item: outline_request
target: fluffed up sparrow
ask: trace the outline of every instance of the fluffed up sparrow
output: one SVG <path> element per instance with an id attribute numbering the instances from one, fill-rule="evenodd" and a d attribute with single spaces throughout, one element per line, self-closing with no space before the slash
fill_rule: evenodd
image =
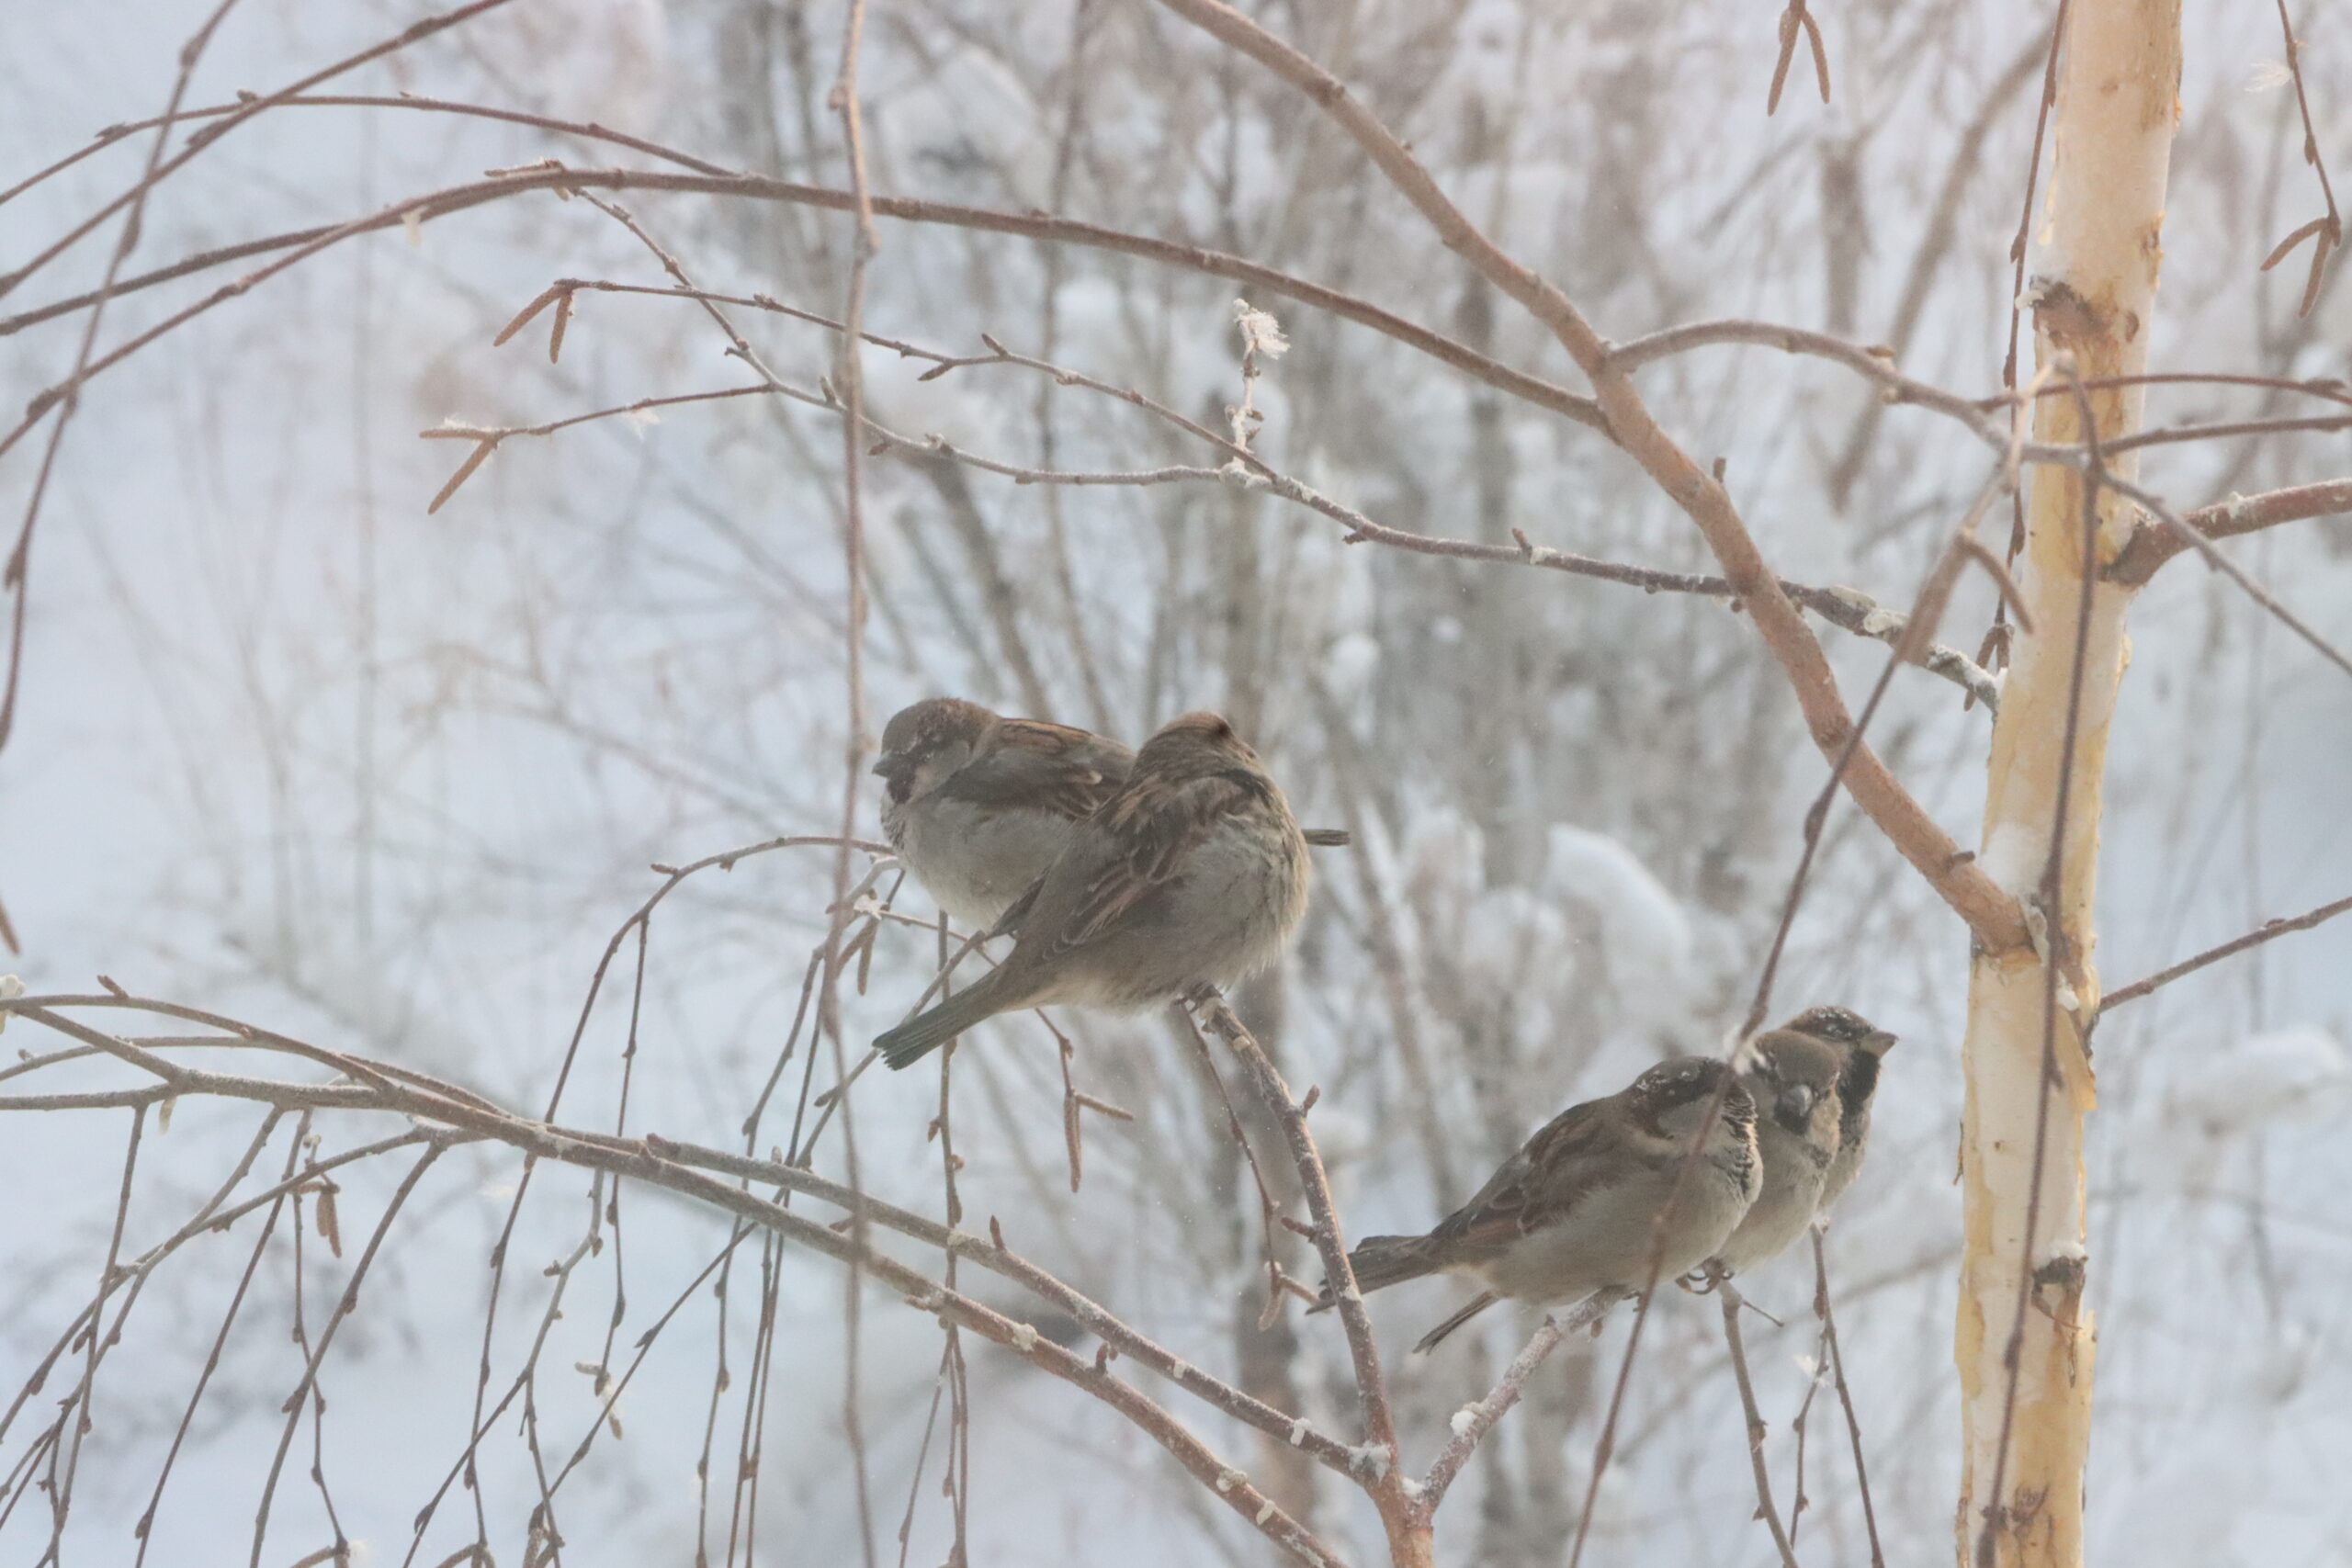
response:
<path id="1" fill-rule="evenodd" d="M 1829 1166 L 1817 1212 L 1826 1213 L 1857 1178 L 1865 1155 L 1871 1107 L 1883 1055 L 1898 1038 L 1844 1008 L 1822 1007 L 1810 1010 L 1782 1027 L 1802 1032 L 1829 1043 L 1840 1055 L 1841 1066 L 1837 1087 L 1842 1112 L 1838 1150 Z"/>
<path id="2" fill-rule="evenodd" d="M 1438 1271 L 1470 1275 L 1485 1287 L 1483 1293 L 1431 1330 L 1414 1348 L 1424 1353 L 1499 1298 L 1555 1304 L 1632 1293 L 1692 1269 L 1721 1248 L 1754 1201 L 1760 1182 L 1754 1103 L 1728 1067 L 1716 1060 L 1690 1055 L 1653 1066 L 1619 1093 L 1574 1106 L 1538 1131 L 1471 1200 L 1423 1236 L 1368 1236 L 1350 1254 L 1359 1290 L 1368 1292 Z M 1705 1136 L 1686 1177 L 1680 1172 L 1703 1128 Z"/>
<path id="3" fill-rule="evenodd" d="M 1841 1107 L 1836 1091 L 1841 1063 L 1836 1049 L 1813 1032 L 1808 1013 L 1790 1024 L 1757 1036 L 1736 1055 L 1741 1080 L 1757 1106 L 1756 1133 L 1763 1179 L 1756 1199 L 1716 1257 L 1726 1271 L 1735 1274 L 1758 1266 L 1776 1256 L 1805 1231 L 1820 1202 L 1828 1169 L 1838 1149 Z"/>
<path id="4" fill-rule="evenodd" d="M 952 919 L 978 931 L 989 931 L 1068 848 L 1074 829 L 1126 783 L 1136 754 L 1120 742 L 1085 730 L 1038 720 L 1002 716 L 976 703 L 944 697 L 922 700 L 899 711 L 887 723 L 873 773 L 887 781 L 881 818 L 886 836 L 906 868 Z M 1344 830 L 1309 830 L 1310 844 L 1346 844 Z"/>
<path id="5" fill-rule="evenodd" d="M 1019 933 L 1004 963 L 968 988 L 876 1038 L 875 1045 L 892 1068 L 903 1068 L 951 1037 L 1000 1012 L 1063 1002 L 1128 1010 L 1178 997 L 1203 984 L 1227 986 L 1272 964 L 1306 912 L 1310 874 L 1306 842 L 1282 792 L 1222 716 L 1198 711 L 1171 721 L 1144 744 L 1124 785 L 1071 832 L 1069 843 L 1029 895 L 1000 919 Z"/>
<path id="6" fill-rule="evenodd" d="M 992 926 L 1068 846 L 1072 830 L 1125 784 L 1135 759 L 1126 747 L 1083 730 L 1036 720 L 1003 717 L 977 704 L 953 698 L 931 698 L 904 708 L 888 722 L 873 773 L 887 781 L 881 817 L 886 836 L 906 868 L 953 919 L 983 931 Z"/>

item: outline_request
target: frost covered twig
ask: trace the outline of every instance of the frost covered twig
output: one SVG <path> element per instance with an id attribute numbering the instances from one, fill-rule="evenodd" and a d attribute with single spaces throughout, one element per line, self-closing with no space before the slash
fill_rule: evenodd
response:
<path id="1" fill-rule="evenodd" d="M 1459 1472 L 1485 1437 L 1521 1398 L 1526 1382 L 1569 1334 L 1598 1322 L 1622 1297 L 1612 1292 L 1602 1292 L 1580 1303 L 1563 1316 L 1550 1314 L 1506 1369 L 1500 1379 L 1485 1397 L 1457 1412 L 1451 1424 L 1452 1437 L 1421 1482 L 1416 1503 L 1424 1517 L 1433 1515 Z"/>
<path id="2" fill-rule="evenodd" d="M 1232 1048 L 1260 1100 L 1282 1127 L 1297 1168 L 1311 1219 L 1310 1231 L 1348 1343 L 1373 1474 L 1360 1477 L 1378 1510 L 1397 1568 L 1425 1568 L 1430 1560 L 1430 1530 L 1426 1517 L 1418 1512 L 1398 1461 L 1396 1432 L 1385 1379 L 1361 1292 L 1357 1289 L 1326 1171 L 1303 1110 L 1258 1042 L 1214 987 L 1204 986 L 1188 1000 L 1204 1027 Z"/>

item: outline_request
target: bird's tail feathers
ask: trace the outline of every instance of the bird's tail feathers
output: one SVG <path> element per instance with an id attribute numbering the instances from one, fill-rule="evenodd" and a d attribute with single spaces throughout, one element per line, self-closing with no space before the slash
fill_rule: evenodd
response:
<path id="1" fill-rule="evenodd" d="M 1498 1297 L 1494 1292 L 1482 1292 L 1464 1307 L 1436 1325 L 1413 1347 L 1414 1354 L 1427 1354 L 1451 1334 L 1498 1301 Z"/>
<path id="2" fill-rule="evenodd" d="M 998 994 L 1001 987 L 993 984 L 1002 973 L 997 970 L 963 991 L 875 1038 L 874 1045 L 890 1069 L 902 1070 L 954 1037 L 1010 1007 Z"/>
<path id="3" fill-rule="evenodd" d="M 1432 1255 L 1427 1236 L 1382 1235 L 1363 1238 L 1350 1253 L 1350 1263 L 1360 1292 L 1366 1292 L 1435 1272 L 1440 1266 Z"/>

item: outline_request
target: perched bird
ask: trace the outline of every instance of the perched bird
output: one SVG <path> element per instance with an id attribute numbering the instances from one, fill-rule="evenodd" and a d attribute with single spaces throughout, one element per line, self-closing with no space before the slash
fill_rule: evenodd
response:
<path id="1" fill-rule="evenodd" d="M 1786 1025 L 1756 1037 L 1739 1055 L 1741 1081 L 1757 1105 L 1756 1133 L 1763 1179 L 1755 1201 L 1716 1256 L 1726 1271 L 1736 1274 L 1770 1259 L 1804 1233 L 1820 1204 L 1828 1170 L 1839 1149 L 1841 1108 L 1837 1090 L 1842 1061 L 1835 1047 L 1818 1034 L 1815 1015 L 1810 1012 Z"/>
<path id="2" fill-rule="evenodd" d="M 1856 1179 L 1864 1156 L 1871 1102 L 1883 1057 L 1898 1038 L 1843 1008 L 1823 1007 L 1810 1010 L 1784 1026 L 1828 1042 L 1840 1055 L 1842 1065 L 1837 1084 L 1841 1111 L 1838 1147 L 1827 1171 L 1817 1211 L 1826 1213 Z"/>
<path id="3" fill-rule="evenodd" d="M 1084 730 L 1043 721 L 1001 716 L 976 703 L 944 697 L 926 699 L 902 709 L 888 722 L 873 773 L 887 781 L 881 818 L 887 838 L 908 870 L 953 920 L 979 931 L 989 931 L 1069 846 L 1074 829 L 1126 783 L 1136 754 L 1120 742 Z M 1308 831 L 1309 843 L 1343 846 L 1350 839 L 1343 829 Z"/>
<path id="4" fill-rule="evenodd" d="M 1129 1010 L 1177 997 L 1203 984 L 1228 985 L 1273 964 L 1306 911 L 1310 874 L 1305 840 L 1280 789 L 1222 716 L 1200 711 L 1182 716 L 1146 740 L 1125 784 L 1070 834 L 1069 843 L 1032 891 L 999 921 L 1019 933 L 1004 963 L 970 987 L 876 1038 L 875 1044 L 890 1066 L 901 1069 L 949 1038 L 1000 1012 L 1063 1002 Z"/>
<path id="5" fill-rule="evenodd" d="M 888 783 L 881 816 L 886 836 L 909 871 L 946 914 L 960 923 L 985 931 L 1044 874 L 1068 845 L 1074 829 L 1125 783 L 1135 758 L 1125 746 L 1083 730 L 1035 720 L 1004 717 L 968 701 L 943 697 L 921 701 L 897 713 L 884 728 L 881 754 L 871 770 Z"/>
<path id="6" fill-rule="evenodd" d="M 1470 1275 L 1485 1287 L 1484 1292 L 1426 1335 L 1414 1348 L 1425 1352 L 1499 1298 L 1563 1304 L 1603 1293 L 1628 1294 L 1694 1269 L 1722 1247 L 1757 1196 L 1760 1179 L 1754 1103 L 1735 1075 L 1719 1061 L 1691 1055 L 1656 1066 L 1616 1094 L 1574 1106 L 1538 1131 L 1470 1200 L 1425 1235 L 1366 1237 L 1350 1255 L 1359 1291 L 1368 1292 L 1438 1271 Z"/>

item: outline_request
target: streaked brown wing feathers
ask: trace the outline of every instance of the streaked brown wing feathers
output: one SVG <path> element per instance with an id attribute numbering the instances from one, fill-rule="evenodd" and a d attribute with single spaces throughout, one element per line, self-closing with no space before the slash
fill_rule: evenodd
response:
<path id="1" fill-rule="evenodd" d="M 1559 1218 L 1595 1185 L 1592 1179 L 1611 1163 L 1592 1157 L 1610 1135 L 1603 1113 L 1610 1102 L 1603 1100 L 1577 1104 L 1538 1131 L 1469 1201 L 1442 1221 L 1432 1235 L 1456 1248 L 1472 1252 L 1498 1249 Z"/>
<path id="2" fill-rule="evenodd" d="M 1074 821 L 1087 818 L 1124 785 L 1132 764 L 1132 754 L 1124 747 L 1080 729 L 1032 720 L 1007 720 L 998 729 L 995 747 L 957 772 L 947 789 L 953 795 L 974 804 L 1046 810 Z"/>
<path id="3" fill-rule="evenodd" d="M 1110 834 L 1116 848 L 1065 924 L 1059 946 L 1071 947 L 1091 941 L 1114 926 L 1147 896 L 1176 876 L 1189 853 L 1213 834 L 1227 816 L 1249 804 L 1252 795 L 1246 783 L 1227 773 L 1174 784 L 1163 778 L 1140 781 L 1113 798 L 1095 817 L 1094 827 Z"/>

